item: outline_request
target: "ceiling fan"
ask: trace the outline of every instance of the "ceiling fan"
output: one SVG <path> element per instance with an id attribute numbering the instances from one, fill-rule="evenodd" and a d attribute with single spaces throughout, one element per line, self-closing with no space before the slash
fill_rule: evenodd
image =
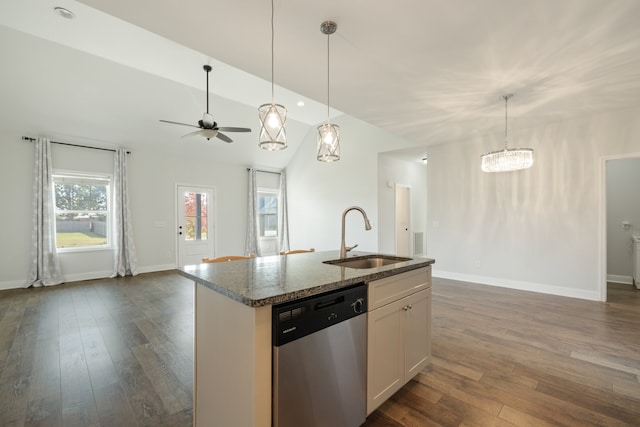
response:
<path id="1" fill-rule="evenodd" d="M 183 135 L 182 138 L 186 137 L 198 135 L 204 136 L 208 140 L 214 137 L 216 137 L 228 143 L 234 142 L 233 140 L 221 132 L 251 132 L 251 128 L 233 127 L 219 127 L 214 120 L 212 115 L 209 114 L 209 74 L 212 69 L 210 65 L 204 65 L 203 68 L 205 70 L 207 78 L 207 91 L 207 111 L 203 114 L 202 119 L 198 121 L 198 126 L 194 125 L 188 124 L 165 120 L 160 120 L 160 122 L 198 128 L 199 130 Z"/>

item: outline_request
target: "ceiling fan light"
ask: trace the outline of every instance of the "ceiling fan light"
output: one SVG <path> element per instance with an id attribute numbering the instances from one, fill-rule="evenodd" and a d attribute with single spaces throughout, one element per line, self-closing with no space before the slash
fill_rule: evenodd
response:
<path id="1" fill-rule="evenodd" d="M 329 123 L 325 123 L 317 127 L 318 132 L 317 135 L 317 160 L 324 162 L 332 162 L 340 160 L 340 126 Z"/>
<path id="2" fill-rule="evenodd" d="M 286 134 L 285 129 L 286 115 L 287 111 L 285 107 L 281 105 L 272 103 L 261 105 L 258 110 L 260 123 L 261 125 L 260 130 L 259 147 L 266 150 L 273 151 L 281 150 L 287 148 Z"/>

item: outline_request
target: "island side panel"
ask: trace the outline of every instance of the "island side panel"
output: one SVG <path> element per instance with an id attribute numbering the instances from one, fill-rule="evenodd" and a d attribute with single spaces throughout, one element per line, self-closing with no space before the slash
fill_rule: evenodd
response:
<path id="1" fill-rule="evenodd" d="M 194 426 L 201 427 L 238 425 L 257 427 L 271 427 L 271 371 L 272 367 L 271 334 L 271 306 L 249 307 L 203 286 L 196 284 L 195 301 L 195 337 Z"/>

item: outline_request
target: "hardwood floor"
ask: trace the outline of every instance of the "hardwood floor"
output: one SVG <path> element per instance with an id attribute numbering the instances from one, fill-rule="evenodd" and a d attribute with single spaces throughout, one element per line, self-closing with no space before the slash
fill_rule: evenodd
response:
<path id="1" fill-rule="evenodd" d="M 640 426 L 640 291 L 616 285 L 609 286 L 609 303 L 601 303 L 471 284 L 435 278 L 433 286 L 433 319 L 432 364 L 370 416 L 364 426 Z"/>
<path id="2" fill-rule="evenodd" d="M 152 274 L 116 279 L 90 281 L 47 288 L 3 291 L 0 296 L 0 426 L 190 426 L 192 422 L 193 350 L 193 283 L 173 272 Z"/>
<path id="3" fill-rule="evenodd" d="M 434 278 L 433 288 L 433 363 L 367 419 L 365 426 L 640 426 L 640 293 L 629 286 L 611 285 L 607 304 L 471 284 Z M 42 289 L 0 291 L 0 426 L 192 426 L 193 283 L 173 271 L 123 278 L 90 281 Z"/>

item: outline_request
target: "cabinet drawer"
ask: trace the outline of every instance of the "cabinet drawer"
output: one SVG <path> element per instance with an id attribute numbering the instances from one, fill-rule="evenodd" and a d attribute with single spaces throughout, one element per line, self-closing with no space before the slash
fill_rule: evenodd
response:
<path id="1" fill-rule="evenodd" d="M 431 266 L 418 269 L 370 282 L 368 286 L 368 310 L 372 310 L 390 303 L 424 289 L 430 288 L 431 280 Z"/>

